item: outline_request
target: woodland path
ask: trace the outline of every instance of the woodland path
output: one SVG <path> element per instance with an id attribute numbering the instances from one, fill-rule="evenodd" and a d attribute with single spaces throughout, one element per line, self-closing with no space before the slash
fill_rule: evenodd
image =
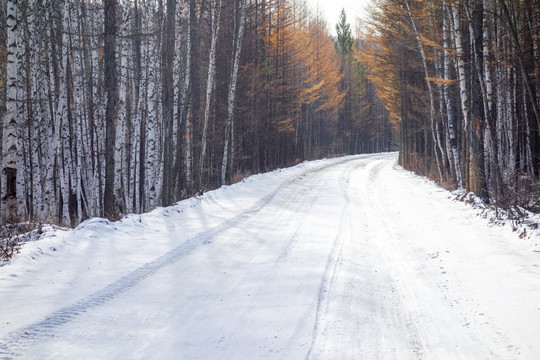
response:
<path id="1" fill-rule="evenodd" d="M 503 228 L 490 226 L 467 205 L 452 200 L 449 192 L 395 167 L 396 153 L 330 159 L 271 178 L 260 176 L 242 185 L 223 188 L 191 202 L 152 213 L 138 223 L 135 216 L 117 225 L 93 220 L 68 235 L 56 237 L 54 251 L 42 250 L 42 256 L 30 261 L 23 251 L 20 259 L 0 269 L 0 359 L 185 359 L 534 359 L 540 352 L 540 255 L 520 245 L 516 235 Z"/>

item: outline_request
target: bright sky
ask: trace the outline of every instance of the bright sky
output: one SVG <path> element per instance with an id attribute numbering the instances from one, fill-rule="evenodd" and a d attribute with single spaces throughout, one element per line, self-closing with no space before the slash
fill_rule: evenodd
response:
<path id="1" fill-rule="evenodd" d="M 365 10 L 372 1 L 370 0 L 305 0 L 310 4 L 313 9 L 317 9 L 317 4 L 321 11 L 326 17 L 329 29 L 335 34 L 335 25 L 338 21 L 340 12 L 344 8 L 346 12 L 348 21 L 351 25 L 351 28 L 354 29 L 356 18 L 360 17 L 361 18 L 365 16 Z"/>

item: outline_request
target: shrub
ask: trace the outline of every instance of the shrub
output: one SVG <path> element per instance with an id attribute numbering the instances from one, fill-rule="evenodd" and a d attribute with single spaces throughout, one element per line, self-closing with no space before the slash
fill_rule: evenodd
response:
<path id="1" fill-rule="evenodd" d="M 22 223 L 8 224 L 0 227 L 0 261 L 9 261 L 15 254 L 19 253 L 21 247 L 23 243 L 29 241 L 33 233 L 37 232 L 39 235 L 41 232 L 41 224 L 39 224 L 28 222 Z"/>

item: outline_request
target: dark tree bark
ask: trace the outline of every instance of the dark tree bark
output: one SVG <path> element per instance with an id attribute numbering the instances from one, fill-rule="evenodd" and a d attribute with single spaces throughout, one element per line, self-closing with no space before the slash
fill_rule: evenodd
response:
<path id="1" fill-rule="evenodd" d="M 162 205 L 165 206 L 171 205 L 174 201 L 173 187 L 175 178 L 173 170 L 173 158 L 174 154 L 173 147 L 173 132 L 174 110 L 173 66 L 175 42 L 175 28 L 176 0 L 167 0 L 166 7 L 166 16 L 163 39 L 164 43 L 163 51 L 162 98 L 164 139 L 163 140 L 163 170 Z"/>
<path id="2" fill-rule="evenodd" d="M 118 83 L 116 65 L 116 35 L 117 27 L 116 20 L 117 0 L 104 0 L 104 82 L 106 95 L 105 128 L 105 175 L 104 198 L 104 216 L 110 219 L 115 218 L 116 214 L 114 193 L 115 163 L 116 121 L 118 97 Z"/>

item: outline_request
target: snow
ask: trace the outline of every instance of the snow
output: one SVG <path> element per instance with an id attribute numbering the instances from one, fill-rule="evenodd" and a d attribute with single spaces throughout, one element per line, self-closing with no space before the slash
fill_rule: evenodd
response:
<path id="1" fill-rule="evenodd" d="M 131 215 L 114 224 L 102 219 L 90 219 L 71 232 L 48 228 L 42 240 L 25 244 L 20 254 L 0 269 L 0 358 L 7 359 L 454 359 L 536 359 L 540 351 L 540 253 L 536 252 L 539 237 L 534 233 L 521 240 L 509 227 L 493 226 L 470 205 L 453 200 L 456 196 L 395 166 L 395 152 L 306 162 L 297 166 L 247 178 L 243 181 L 144 215 Z"/>

